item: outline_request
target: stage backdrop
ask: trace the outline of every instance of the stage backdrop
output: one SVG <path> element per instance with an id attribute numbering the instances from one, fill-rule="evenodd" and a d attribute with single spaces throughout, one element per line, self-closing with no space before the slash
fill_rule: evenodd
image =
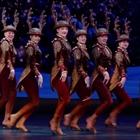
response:
<path id="1" fill-rule="evenodd" d="M 140 96 L 140 67 L 129 67 L 128 69 L 127 76 L 127 80 L 125 86 L 125 88 L 129 95 L 133 98 L 139 98 Z M 44 82 L 42 88 L 38 89 L 40 90 L 40 98 L 57 98 L 56 90 L 54 93 L 50 88 L 50 75 L 45 73 L 43 73 Z M 16 76 L 17 82 L 19 78 L 21 73 L 22 73 L 23 69 L 19 68 L 16 68 Z M 26 92 L 19 92 L 18 90 L 17 96 L 20 97 L 27 97 Z M 96 92 L 94 94 L 93 92 L 92 99 L 98 99 L 98 96 Z M 75 93 L 70 97 L 73 99 L 78 99 L 78 97 Z M 114 98 L 115 98 L 114 94 L 113 97 Z"/>

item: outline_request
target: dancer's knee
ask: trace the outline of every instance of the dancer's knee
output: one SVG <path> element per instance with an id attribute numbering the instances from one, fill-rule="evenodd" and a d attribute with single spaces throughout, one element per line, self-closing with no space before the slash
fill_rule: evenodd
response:
<path id="1" fill-rule="evenodd" d="M 39 99 L 32 101 L 33 104 L 36 108 L 40 103 L 40 99 Z"/>

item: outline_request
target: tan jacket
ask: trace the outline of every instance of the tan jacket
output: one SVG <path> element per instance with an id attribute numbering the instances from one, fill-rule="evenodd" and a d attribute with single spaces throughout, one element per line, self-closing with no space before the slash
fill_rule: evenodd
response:
<path id="1" fill-rule="evenodd" d="M 125 51 L 120 49 L 118 49 L 115 54 L 114 60 L 115 64 L 114 71 L 110 81 L 110 86 L 109 88 L 111 92 L 115 87 L 116 87 L 118 83 L 121 79 L 121 78 L 125 76 L 126 78 L 127 66 L 130 62 L 130 60 L 128 54 L 126 50 Z"/>
<path id="2" fill-rule="evenodd" d="M 13 42 L 8 41 L 6 38 L 3 38 L 0 43 L 0 74 L 1 72 L 6 65 L 10 70 L 14 68 L 15 61 L 15 57 L 17 53 L 15 47 L 13 46 Z"/>
<path id="3" fill-rule="evenodd" d="M 30 41 L 29 41 L 25 47 L 26 51 L 25 50 L 26 55 L 25 53 L 26 57 L 26 67 L 22 73 L 18 83 L 17 86 L 17 87 L 20 86 L 20 90 L 19 88 L 20 91 L 24 90 L 23 86 L 21 85 L 21 81 L 31 72 L 37 77 L 39 74 L 40 73 L 39 70 L 41 66 L 41 55 L 42 55 L 41 51 L 38 46 L 34 43 Z"/>
<path id="4" fill-rule="evenodd" d="M 74 59 L 74 67 L 71 77 L 70 95 L 71 94 L 74 92 L 74 89 L 80 78 L 83 77 L 83 81 L 85 77 L 88 76 L 87 70 L 88 68 L 88 62 L 90 58 L 85 45 L 77 44 L 77 46 L 73 48 L 72 52 Z"/>
<path id="5" fill-rule="evenodd" d="M 53 68 L 52 68 L 50 80 L 50 85 L 52 89 L 53 90 L 54 90 L 52 82 L 55 77 L 56 77 L 58 73 L 65 70 L 68 71 L 69 62 L 70 58 L 71 47 L 67 40 L 68 39 L 62 38 L 57 36 L 52 42 L 54 54 L 55 59 Z"/>
<path id="6" fill-rule="evenodd" d="M 98 43 L 94 46 L 93 45 L 92 55 L 95 67 L 93 73 L 92 72 L 91 83 L 91 88 L 94 81 L 100 73 L 101 74 L 103 73 L 101 72 L 105 70 L 109 72 L 110 72 L 111 62 L 112 57 L 112 53 L 110 49 L 106 46 L 103 46 Z"/>

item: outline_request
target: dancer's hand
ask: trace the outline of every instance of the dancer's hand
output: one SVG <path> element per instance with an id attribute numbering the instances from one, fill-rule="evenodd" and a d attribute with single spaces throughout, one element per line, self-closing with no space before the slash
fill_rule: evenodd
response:
<path id="1" fill-rule="evenodd" d="M 61 74 L 60 80 L 63 82 L 65 82 L 65 81 L 67 77 L 67 73 L 69 72 L 65 71 L 62 71 Z"/>
<path id="2" fill-rule="evenodd" d="M 119 87 L 123 88 L 126 81 L 126 77 L 122 77 L 120 83 L 119 81 L 118 86 L 121 86 Z"/>
<path id="3" fill-rule="evenodd" d="M 109 82 L 110 78 L 109 73 L 107 71 L 103 72 L 103 74 L 104 78 L 103 83 L 107 84 Z"/>
<path id="4" fill-rule="evenodd" d="M 85 76 L 84 82 L 85 80 L 86 87 L 89 88 L 90 82 L 90 80 L 88 76 L 86 78 Z"/>
<path id="5" fill-rule="evenodd" d="M 41 74 L 38 76 L 38 86 L 41 87 L 42 87 L 43 82 L 43 78 Z"/>
<path id="6" fill-rule="evenodd" d="M 13 80 L 15 75 L 15 70 L 13 69 L 9 71 L 11 72 L 10 73 L 8 79 Z"/>

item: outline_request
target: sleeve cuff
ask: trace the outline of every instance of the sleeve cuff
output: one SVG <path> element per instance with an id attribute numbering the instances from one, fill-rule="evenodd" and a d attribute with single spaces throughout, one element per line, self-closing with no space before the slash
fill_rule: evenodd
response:
<path id="1" fill-rule="evenodd" d="M 36 77 L 37 77 L 41 74 L 40 73 L 41 72 L 36 73 Z"/>
<path id="2" fill-rule="evenodd" d="M 121 78 L 125 77 L 126 79 L 127 75 L 125 74 L 121 74 Z"/>
<path id="3" fill-rule="evenodd" d="M 59 69 L 62 71 L 67 71 L 67 69 L 64 65 L 60 65 L 62 66 L 59 66 Z"/>
<path id="4" fill-rule="evenodd" d="M 86 78 L 88 76 L 87 73 L 83 72 L 82 75 L 83 78 Z"/>
<path id="5" fill-rule="evenodd" d="M 102 67 L 102 68 L 99 69 L 99 71 L 103 74 L 107 69 Z"/>

